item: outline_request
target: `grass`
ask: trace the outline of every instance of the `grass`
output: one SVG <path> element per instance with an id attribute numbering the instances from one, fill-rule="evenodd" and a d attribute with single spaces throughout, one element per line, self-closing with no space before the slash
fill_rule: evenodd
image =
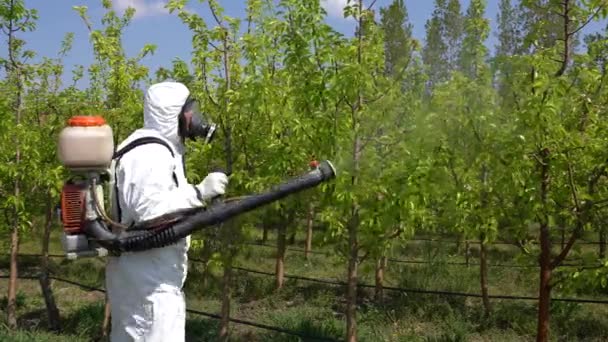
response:
<path id="1" fill-rule="evenodd" d="M 359 341 L 534 341 L 536 325 L 536 303 L 529 301 L 492 300 L 493 314 L 487 319 L 479 299 L 386 291 L 384 303 L 378 304 L 373 299 L 373 289 L 360 289 L 357 316 Z M 295 331 L 303 335 L 341 338 L 345 331 L 344 286 L 332 286 L 288 278 L 282 290 L 275 290 L 274 278 L 235 270 L 232 287 L 232 317 Z M 20 331 L 12 333 L 0 326 L 0 340 L 23 341 L 99 341 L 103 311 L 103 294 L 83 290 L 73 286 L 55 281 L 52 286 L 62 317 L 62 332 L 59 336 L 46 331 L 46 316 L 38 282 L 25 280 L 19 282 L 18 310 Z M 388 286 L 479 293 L 478 266 L 444 265 L 445 262 L 463 262 L 464 258 L 455 244 L 441 244 L 429 242 L 414 242 L 396 249 L 390 257 L 431 261 L 426 265 L 389 262 L 384 283 Z M 604 341 L 608 339 L 608 307 L 604 305 L 553 302 L 551 326 L 553 341 Z M 315 248 L 328 254 L 313 254 L 309 260 L 304 259 L 303 253 L 286 252 L 286 274 L 343 281 L 347 264 L 335 254 L 332 246 Z M 218 314 L 221 305 L 219 289 L 221 274 L 212 271 L 203 279 L 204 265 L 192 263 L 186 286 L 188 307 Z M 537 296 L 538 269 L 491 267 L 489 279 L 490 294 L 503 294 Z M 103 287 L 103 260 L 87 259 L 72 261 L 52 258 L 50 268 L 56 275 L 92 286 Z M 275 248 L 247 246 L 236 260 L 238 266 L 269 272 L 274 272 Z M 304 341 L 311 340 L 238 324 L 231 324 L 231 341 Z M 186 328 L 188 341 L 213 341 L 217 340 L 218 320 L 189 313 Z M 529 263 L 529 260 L 517 261 L 518 248 L 508 246 L 490 246 L 489 263 Z M 20 257 L 20 275 L 37 273 L 39 258 Z M 373 260 L 366 260 L 360 267 L 360 282 L 373 284 L 374 276 Z M 39 241 L 31 237 L 21 245 L 21 253 L 39 253 Z M 576 295 L 587 298 L 600 298 L 606 293 L 597 289 L 578 289 Z M 592 247 L 583 246 L 574 257 L 582 257 L 595 251 Z M 58 239 L 54 236 L 50 252 L 62 254 Z M 471 262 L 476 263 L 476 246 L 471 245 Z M 0 281 L 0 294 L 6 294 L 7 281 Z M 0 267 L 8 269 L 8 258 L 2 257 Z M 0 295 L 0 309 L 5 310 L 6 297 Z M 554 296 L 575 296 L 555 290 Z M 302 240 L 298 239 L 295 248 L 303 248 Z M 272 233 L 269 242 L 274 243 Z M 315 246 L 320 246 L 321 242 L 317 240 Z"/>

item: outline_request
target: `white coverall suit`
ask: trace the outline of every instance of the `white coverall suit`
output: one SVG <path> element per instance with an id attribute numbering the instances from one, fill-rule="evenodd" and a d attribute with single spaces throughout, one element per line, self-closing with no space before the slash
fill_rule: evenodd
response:
<path id="1" fill-rule="evenodd" d="M 201 201 L 224 193 L 228 178 L 222 173 L 211 173 L 198 185 L 188 184 L 182 165 L 184 147 L 178 135 L 178 115 L 190 92 L 182 83 L 164 82 L 150 86 L 146 94 L 144 104 L 144 128 L 137 130 L 118 146 L 118 150 L 133 140 L 145 136 L 153 136 L 163 139 L 173 147 L 175 159 L 167 148 L 160 144 L 147 144 L 136 147 L 122 157 L 115 172 L 121 213 L 121 223 L 128 225 L 134 222 L 151 219 L 175 210 L 203 206 Z M 187 254 L 190 244 L 190 236 L 172 245 L 140 252 L 125 253 L 117 257 L 109 257 L 106 269 L 106 284 L 111 310 L 111 342 L 137 341 L 158 342 L 181 342 L 185 340 L 185 299 L 182 289 L 187 273 Z M 195 185 L 203 196 L 199 200 Z M 174 182 L 173 171 L 176 175 L 178 186 Z"/>

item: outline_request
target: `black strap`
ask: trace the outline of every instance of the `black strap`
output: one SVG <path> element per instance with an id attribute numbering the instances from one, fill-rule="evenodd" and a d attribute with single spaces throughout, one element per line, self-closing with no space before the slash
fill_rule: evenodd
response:
<path id="1" fill-rule="evenodd" d="M 112 159 L 119 159 L 125 154 L 134 148 L 141 145 L 152 143 L 158 143 L 164 146 L 170 150 L 172 157 L 175 157 L 173 150 L 167 142 L 159 138 L 155 137 L 141 137 L 143 138 L 136 139 L 128 144 L 120 150 L 115 152 Z"/>
<path id="2" fill-rule="evenodd" d="M 168 143 L 161 139 L 156 137 L 143 137 L 134 140 L 118 151 L 115 151 L 113 157 L 116 160 L 115 169 L 117 168 L 120 160 L 126 153 L 139 146 L 152 143 L 157 143 L 162 145 L 166 147 L 170 152 L 173 158 L 175 156 L 174 151 Z M 122 218 L 121 208 L 119 203 L 117 174 L 115 173 L 114 177 L 115 185 L 115 189 L 114 189 L 116 201 L 115 204 L 117 209 L 118 215 L 118 221 L 120 222 Z M 173 179 L 176 185 L 176 186 L 180 186 L 175 172 L 173 172 Z"/>

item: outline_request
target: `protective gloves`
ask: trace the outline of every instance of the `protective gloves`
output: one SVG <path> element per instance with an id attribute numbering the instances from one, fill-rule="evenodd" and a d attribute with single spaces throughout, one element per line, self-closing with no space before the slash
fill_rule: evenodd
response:
<path id="1" fill-rule="evenodd" d="M 228 179 L 227 175 L 221 172 L 214 172 L 207 175 L 203 180 L 203 181 L 196 186 L 199 196 L 199 200 L 206 201 L 220 195 L 224 195 L 226 187 L 228 183 Z"/>

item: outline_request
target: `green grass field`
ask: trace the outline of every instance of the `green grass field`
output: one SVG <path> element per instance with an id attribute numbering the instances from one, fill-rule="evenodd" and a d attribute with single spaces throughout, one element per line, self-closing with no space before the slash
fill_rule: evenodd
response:
<path id="1" fill-rule="evenodd" d="M 360 341 L 530 341 L 535 339 L 536 314 L 535 301 L 492 300 L 493 316 L 485 319 L 481 299 L 386 291 L 383 305 L 373 301 L 373 289 L 361 289 L 358 307 L 358 335 Z M 345 328 L 344 287 L 287 279 L 283 289 L 275 291 L 273 277 L 235 270 L 232 287 L 232 317 L 300 332 L 309 335 L 342 338 Z M 19 283 L 18 309 L 20 329 L 19 333 L 10 333 L 4 328 L 0 328 L 0 341 L 99 341 L 103 315 L 103 293 L 87 291 L 75 286 L 55 281 L 52 286 L 62 317 L 62 335 L 46 332 L 46 312 L 38 281 L 22 279 Z M 394 287 L 479 293 L 478 266 L 445 265 L 441 263 L 464 261 L 464 257 L 457 254 L 456 245 L 425 242 L 412 242 L 394 251 L 392 258 L 430 260 L 432 264 L 406 264 L 389 262 L 384 285 Z M 608 305 L 553 302 L 551 326 L 553 341 L 608 341 Z M 287 251 L 286 274 L 337 281 L 345 280 L 346 264 L 328 246 L 316 249 L 327 254 L 315 254 L 307 261 L 302 253 Z M 220 271 L 212 270 L 203 281 L 203 265 L 192 262 L 186 286 L 188 308 L 218 314 L 220 307 Z M 536 269 L 490 267 L 489 294 L 536 296 L 538 273 Z M 56 276 L 103 288 L 103 259 L 88 259 L 69 261 L 56 258 L 51 261 L 52 271 Z M 236 261 L 238 266 L 268 272 L 274 272 L 275 248 L 246 246 Z M 231 335 L 233 341 L 301 341 L 305 339 L 238 324 L 231 324 Z M 215 341 L 217 334 L 218 320 L 190 314 L 187 323 L 188 341 Z M 491 246 L 489 263 L 516 263 L 517 248 L 508 246 Z M 586 289 L 565 293 L 555 290 L 553 297 L 606 298 L 605 293 L 596 289 Z M 373 284 L 374 275 L 373 260 L 366 260 L 360 266 L 360 283 Z M 20 275 L 36 275 L 38 258 L 20 257 Z M 21 247 L 21 253 L 40 253 L 39 240 L 27 237 Z M 1 299 L 0 307 L 5 310 L 7 281 L 3 278 L 0 282 Z M 585 247 L 575 253 L 574 258 L 594 253 L 593 247 Z M 51 252 L 61 254 L 61 249 L 55 235 Z M 5 275 L 8 268 L 8 257 L 4 255 L 0 262 Z M 476 263 L 476 248 L 472 247 L 471 263 Z M 304 248 L 300 238 L 292 248 Z M 267 243 L 274 243 L 272 235 Z"/>

